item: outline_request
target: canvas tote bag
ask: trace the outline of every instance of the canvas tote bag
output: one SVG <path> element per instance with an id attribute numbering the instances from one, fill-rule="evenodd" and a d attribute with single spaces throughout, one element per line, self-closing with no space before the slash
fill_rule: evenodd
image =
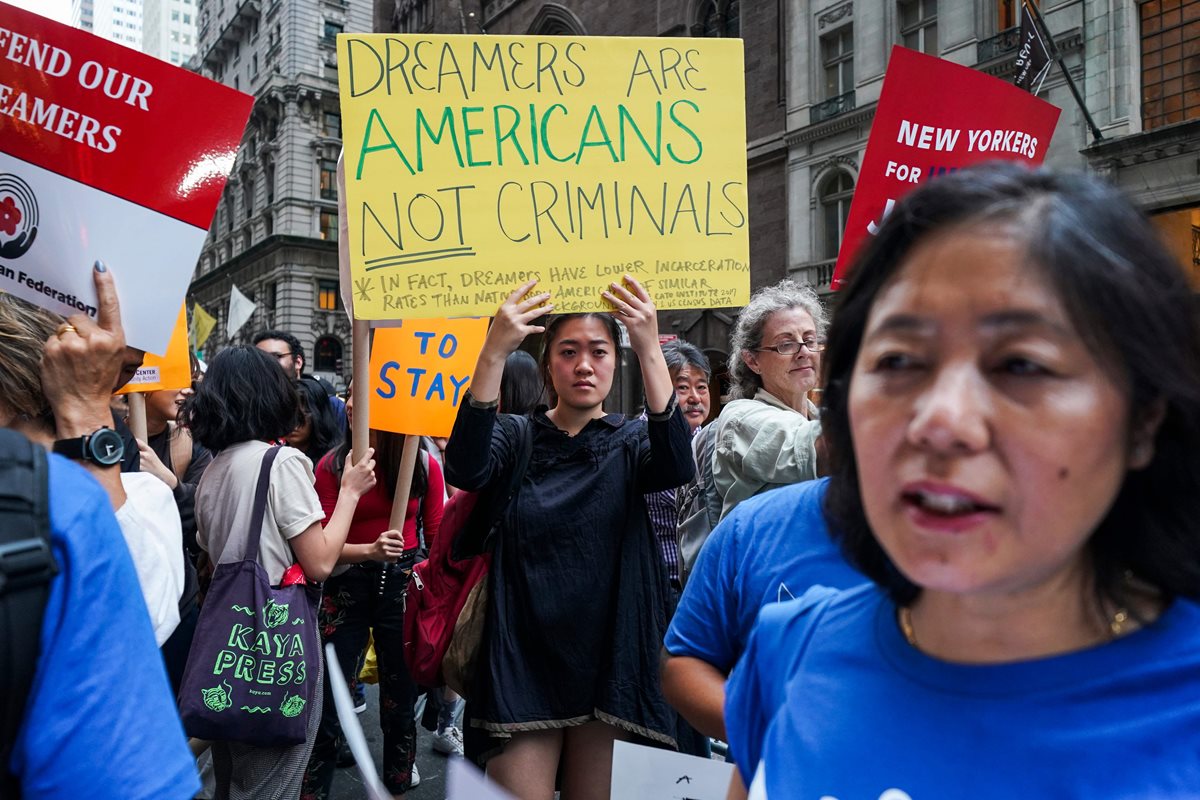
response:
<path id="1" fill-rule="evenodd" d="M 287 746 L 304 743 L 312 706 L 319 690 L 319 636 L 316 613 L 321 590 L 305 584 L 271 587 L 266 572 L 257 560 L 271 472 L 279 447 L 271 447 L 263 457 L 243 561 L 217 565 L 198 621 L 180 692 L 181 715 L 187 735 L 201 739 L 231 741 L 260 746 Z"/>

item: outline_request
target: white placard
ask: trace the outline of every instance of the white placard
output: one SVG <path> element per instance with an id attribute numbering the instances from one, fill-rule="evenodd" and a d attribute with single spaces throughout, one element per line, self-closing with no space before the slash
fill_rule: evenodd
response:
<path id="1" fill-rule="evenodd" d="M 719 800 L 725 800 L 735 766 L 729 763 L 619 741 L 614 744 L 612 768 L 611 800 Z"/>
<path id="2" fill-rule="evenodd" d="M 451 758 L 448 765 L 446 800 L 515 800 L 512 795 L 486 780 L 484 774 L 463 758 Z"/>

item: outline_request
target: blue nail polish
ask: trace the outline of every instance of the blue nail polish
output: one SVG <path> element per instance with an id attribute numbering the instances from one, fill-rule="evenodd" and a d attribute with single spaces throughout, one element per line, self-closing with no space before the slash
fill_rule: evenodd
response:
<path id="1" fill-rule="evenodd" d="M 107 267 L 102 260 L 97 260 L 94 264 L 94 268 L 96 272 L 102 273 L 107 272 Z"/>

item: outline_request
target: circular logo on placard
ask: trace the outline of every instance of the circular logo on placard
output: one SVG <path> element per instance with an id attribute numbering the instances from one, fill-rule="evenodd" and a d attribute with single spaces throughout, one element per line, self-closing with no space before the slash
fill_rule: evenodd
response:
<path id="1" fill-rule="evenodd" d="M 0 258 L 15 259 L 25 254 L 31 247 L 36 237 L 39 220 L 37 200 L 30 186 L 18 176 L 7 173 L 0 173 Z"/>

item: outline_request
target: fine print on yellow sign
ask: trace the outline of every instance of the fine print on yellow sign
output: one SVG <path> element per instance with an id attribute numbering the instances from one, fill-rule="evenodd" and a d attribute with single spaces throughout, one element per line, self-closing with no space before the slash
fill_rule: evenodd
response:
<path id="1" fill-rule="evenodd" d="M 183 389 L 191 386 L 191 376 L 186 309 L 185 305 L 181 308 L 164 356 L 159 356 L 147 353 L 144 358 L 142 366 L 137 370 L 134 376 L 117 394 L 124 394 L 135 392 L 149 392 L 170 389 Z"/>
<path id="2" fill-rule="evenodd" d="M 750 294 L 743 49 L 741 39 L 374 35 L 338 36 L 339 79 L 345 149 L 347 214 L 355 315 L 362 320 L 492 314 L 513 288 L 536 276 L 559 312 L 604 309 L 601 292 L 627 272 L 645 284 L 660 309 L 743 306 Z"/>
<path id="3" fill-rule="evenodd" d="M 372 428 L 398 433 L 434 436 L 450 436 L 458 406 L 466 392 L 488 329 L 489 318 L 407 320 L 401 328 L 381 328 L 375 330 L 371 351 L 369 419 Z"/>

